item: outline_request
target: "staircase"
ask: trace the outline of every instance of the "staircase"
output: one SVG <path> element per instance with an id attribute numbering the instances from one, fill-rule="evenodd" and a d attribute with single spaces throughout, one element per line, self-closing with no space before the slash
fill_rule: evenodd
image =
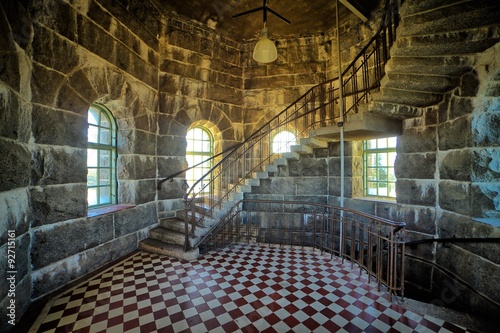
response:
<path id="1" fill-rule="evenodd" d="M 422 116 L 424 109 L 438 104 L 451 92 L 461 85 L 461 77 L 473 69 L 476 54 L 482 52 L 500 41 L 500 2 L 496 0 L 479 1 L 475 0 L 406 0 L 399 10 L 400 19 L 397 31 L 398 37 L 390 49 L 390 58 L 384 59 L 383 66 L 384 77 L 357 92 L 348 88 L 353 78 L 361 75 L 360 70 L 372 75 L 366 64 L 357 65 L 357 59 L 343 73 L 347 93 L 344 99 L 351 108 L 347 111 L 343 129 L 347 141 L 399 135 L 402 130 L 402 120 Z M 340 141 L 339 112 L 334 108 L 338 98 L 338 80 L 323 83 L 312 89 L 299 100 L 270 121 L 239 146 L 225 155 L 221 162 L 217 163 L 210 181 L 224 184 L 219 196 L 208 199 L 190 190 L 190 209 L 179 213 L 176 217 L 160 218 L 158 226 L 150 231 L 149 238 L 140 242 L 139 247 L 144 250 L 189 260 L 197 258 L 199 242 L 211 229 L 252 187 L 260 185 L 260 179 L 268 178 L 290 159 L 299 159 L 302 154 L 311 154 L 314 148 L 326 148 L 329 142 Z M 299 144 L 292 147 L 290 152 L 277 156 L 254 156 L 257 146 L 263 142 L 270 142 L 270 133 L 298 119 L 305 125 L 295 134 L 300 138 Z M 230 181 L 222 182 L 222 175 L 228 175 Z M 325 96 L 333 96 L 326 103 Z M 189 228 L 186 238 L 185 227 Z"/>

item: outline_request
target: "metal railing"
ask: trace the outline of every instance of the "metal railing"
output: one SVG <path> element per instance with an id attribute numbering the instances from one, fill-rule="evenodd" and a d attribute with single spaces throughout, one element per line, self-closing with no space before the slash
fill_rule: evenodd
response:
<path id="1" fill-rule="evenodd" d="M 202 224 L 203 220 L 214 215 L 215 210 L 220 210 L 225 203 L 229 201 L 234 202 L 240 199 L 237 195 L 239 186 L 245 185 L 245 179 L 251 178 L 255 173 L 263 170 L 265 166 L 272 163 L 274 159 L 280 156 L 271 150 L 272 136 L 282 131 L 292 132 L 298 139 L 306 136 L 310 130 L 317 128 L 336 124 L 340 118 L 339 101 L 345 104 L 345 114 L 352 112 L 357 112 L 359 104 L 368 101 L 371 92 L 378 90 L 381 79 L 384 75 L 384 67 L 389 58 L 389 49 L 395 39 L 395 28 L 398 21 L 398 10 L 401 0 L 386 0 L 385 10 L 379 30 L 344 71 L 342 75 L 344 97 L 340 101 L 339 90 L 340 79 L 335 78 L 315 86 L 260 128 L 244 141 L 231 149 L 218 155 L 216 162 L 212 168 L 188 189 L 185 195 L 186 208 L 185 217 L 186 223 L 191 223 L 191 228 L 186 225 L 186 245 L 184 249 L 188 250 L 189 236 L 194 234 L 197 226 Z M 158 187 L 165 181 L 174 177 L 170 176 L 159 182 Z M 183 170 L 175 175 L 179 175 L 187 170 Z"/>
<path id="2" fill-rule="evenodd" d="M 265 243 L 296 247 L 310 247 L 349 260 L 352 270 L 355 264 L 360 268 L 360 275 L 364 270 L 368 275 L 368 282 L 373 278 L 378 282 L 378 288 L 385 284 L 390 296 L 395 295 L 404 296 L 404 267 L 405 245 L 403 234 L 406 223 L 392 221 L 354 210 L 308 202 L 272 200 L 242 200 L 232 207 L 215 227 L 197 244 L 202 252 L 236 243 Z"/>

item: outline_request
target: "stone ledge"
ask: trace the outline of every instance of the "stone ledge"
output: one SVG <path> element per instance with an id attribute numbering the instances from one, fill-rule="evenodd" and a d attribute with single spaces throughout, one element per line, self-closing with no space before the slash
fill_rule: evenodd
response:
<path id="1" fill-rule="evenodd" d="M 123 210 L 135 207 L 134 205 L 127 205 L 121 204 L 123 205 L 112 205 L 93 209 L 89 209 L 88 212 L 87 217 L 93 217 L 110 213 L 112 213 Z"/>

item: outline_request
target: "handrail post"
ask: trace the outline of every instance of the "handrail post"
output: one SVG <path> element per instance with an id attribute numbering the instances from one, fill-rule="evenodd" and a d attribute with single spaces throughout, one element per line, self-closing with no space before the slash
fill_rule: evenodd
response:
<path id="1" fill-rule="evenodd" d="M 185 252 L 189 250 L 189 220 L 188 215 L 189 205 L 189 201 L 187 196 L 187 192 L 189 188 L 189 186 L 186 179 L 183 179 L 183 182 L 181 188 L 183 189 L 184 193 L 183 197 L 184 207 L 184 215 L 185 233 L 185 237 L 184 250 Z"/>

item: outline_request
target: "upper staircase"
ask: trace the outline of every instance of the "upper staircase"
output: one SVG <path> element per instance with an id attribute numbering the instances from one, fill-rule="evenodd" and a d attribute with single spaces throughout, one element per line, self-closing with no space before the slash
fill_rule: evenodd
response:
<path id="1" fill-rule="evenodd" d="M 460 86 L 463 75 L 473 70 L 476 55 L 491 47 L 500 41 L 500 0 L 406 0 L 401 6 L 401 1 L 387 0 L 387 14 L 381 27 L 375 36 L 342 74 L 343 96 L 339 97 L 339 78 L 318 84 L 239 145 L 214 157 L 214 168 L 201 179 L 190 189 L 186 188 L 186 210 L 178 212 L 177 216 L 160 217 L 158 226 L 150 231 L 150 237 L 140 242 L 141 249 L 186 259 L 192 259 L 198 257 L 198 246 L 203 238 L 234 205 L 254 186 L 259 186 L 261 179 L 269 177 L 290 159 L 299 159 L 301 154 L 310 154 L 314 148 L 324 148 L 331 142 L 340 140 L 341 126 L 347 141 L 399 135 L 402 131 L 402 120 L 422 116 L 425 109 L 437 105 L 451 92 Z M 262 148 L 271 142 L 271 133 L 284 129 L 294 131 L 300 143 L 292 147 L 290 152 L 277 156 Z M 212 189 L 210 197 L 193 189 L 201 182 Z M 346 106 L 343 124 L 339 124 L 340 115 L 337 102 Z M 184 171 L 162 180 L 159 185 L 166 180 L 182 175 Z"/>

